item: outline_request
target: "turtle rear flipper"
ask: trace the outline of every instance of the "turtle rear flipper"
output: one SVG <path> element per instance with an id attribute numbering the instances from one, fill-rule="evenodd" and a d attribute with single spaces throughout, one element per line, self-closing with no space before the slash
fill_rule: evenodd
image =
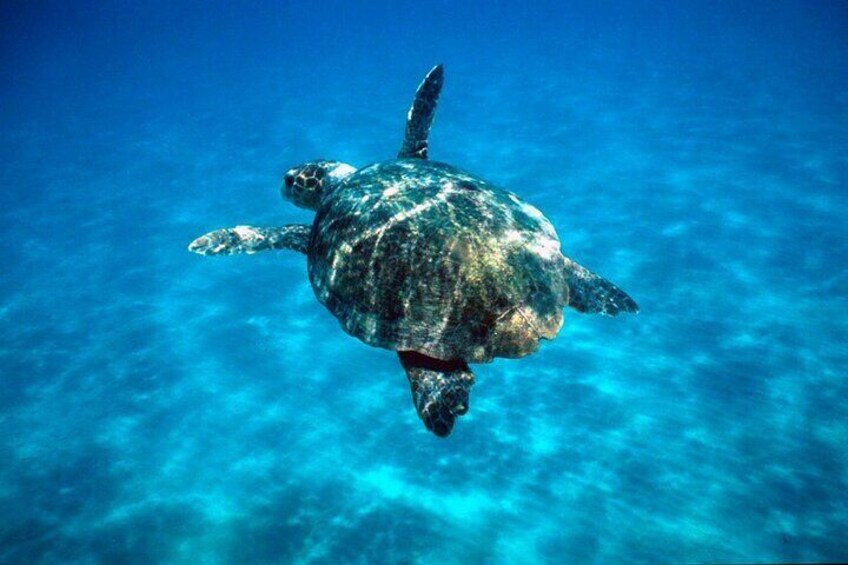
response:
<path id="1" fill-rule="evenodd" d="M 401 363 L 406 371 L 411 387 L 415 408 L 428 430 L 440 437 L 446 437 L 451 433 L 456 417 L 466 414 L 469 407 L 469 393 L 474 381 L 474 376 L 467 363 L 463 360 L 445 361 L 437 359 L 412 351 L 401 351 L 399 355 Z"/>
<path id="2" fill-rule="evenodd" d="M 611 282 L 576 263 L 567 258 L 566 283 L 568 287 L 567 305 L 582 313 L 596 313 L 613 316 L 617 315 L 622 312 L 631 313 L 638 313 L 639 309 L 637 303 L 628 295 Z"/>
<path id="3" fill-rule="evenodd" d="M 428 159 L 428 137 L 435 113 L 438 98 L 442 88 L 444 79 L 443 66 L 439 64 L 429 71 L 418 88 L 412 105 L 408 113 L 405 135 L 402 146 L 398 154 L 398 158 L 411 158 Z"/>
<path id="4" fill-rule="evenodd" d="M 208 233 L 196 239 L 189 244 L 188 251 L 204 255 L 230 255 L 243 253 L 252 254 L 262 251 L 288 249 L 298 251 L 305 254 L 308 250 L 311 231 L 311 225 L 294 224 L 277 227 L 263 227 L 241 226 L 216 230 Z"/>

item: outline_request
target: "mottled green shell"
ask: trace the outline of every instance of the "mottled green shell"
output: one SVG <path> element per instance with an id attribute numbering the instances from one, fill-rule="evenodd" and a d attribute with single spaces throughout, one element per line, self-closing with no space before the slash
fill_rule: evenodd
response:
<path id="1" fill-rule="evenodd" d="M 536 350 L 540 338 L 553 339 L 562 325 L 562 307 L 566 303 L 565 264 L 555 230 L 538 210 L 511 194 L 446 164 L 418 159 L 403 159 L 370 165 L 356 172 L 323 197 L 316 216 L 309 253 L 309 276 L 318 299 L 337 317 L 347 332 L 369 344 L 398 351 L 411 350 L 444 360 L 463 359 L 470 362 L 486 362 L 495 357 L 521 357 Z"/>

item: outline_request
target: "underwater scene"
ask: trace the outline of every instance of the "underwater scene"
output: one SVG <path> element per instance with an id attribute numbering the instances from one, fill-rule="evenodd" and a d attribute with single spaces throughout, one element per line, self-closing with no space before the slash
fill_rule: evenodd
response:
<path id="1" fill-rule="evenodd" d="M 840 1 L 366 2 L 41 1 L 0 3 L 0 563 L 747 563 L 848 561 L 848 6 Z M 188 251 L 189 244 L 213 229 L 297 225 L 290 234 L 233 230 L 216 247 L 288 247 L 211 257 Z M 420 398 L 445 392 L 446 381 L 463 395 L 449 410 L 454 427 L 425 426 Z M 406 125 L 417 87 L 437 64 L 444 77 L 431 130 L 426 99 Z M 318 206 L 343 189 L 355 214 L 341 218 Z M 298 166 L 319 158 L 351 165 L 302 175 Z M 613 283 L 622 296 L 577 269 L 577 264 Z M 458 202 L 478 202 L 475 214 L 453 215 Z M 313 202 L 298 192 L 334 182 Z M 394 265 L 403 269 L 379 280 L 367 274 Z M 359 245 L 385 235 L 378 254 Z M 381 318 L 372 305 L 404 306 Z M 393 197 L 390 215 L 373 212 Z M 516 267 L 506 250 L 528 261 Z"/>

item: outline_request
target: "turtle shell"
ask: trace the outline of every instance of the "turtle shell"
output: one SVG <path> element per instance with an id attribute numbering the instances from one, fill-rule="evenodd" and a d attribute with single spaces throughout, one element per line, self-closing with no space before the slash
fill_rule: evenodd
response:
<path id="1" fill-rule="evenodd" d="M 410 350 L 443 360 L 463 359 L 470 362 L 488 362 L 494 357 L 521 357 L 537 350 L 540 338 L 553 339 L 562 325 L 562 308 L 567 300 L 565 265 L 556 233 L 548 220 L 536 209 L 514 195 L 451 166 L 421 159 L 403 159 L 374 164 L 357 171 L 323 197 L 312 229 L 309 259 L 309 277 L 317 297 L 340 321 L 345 331 L 371 345 L 399 351 Z"/>

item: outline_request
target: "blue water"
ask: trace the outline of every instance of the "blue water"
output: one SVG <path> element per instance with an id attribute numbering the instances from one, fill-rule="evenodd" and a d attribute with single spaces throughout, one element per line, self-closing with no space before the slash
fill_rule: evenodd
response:
<path id="1" fill-rule="evenodd" d="M 848 268 L 848 8 L 844 2 L 442 2 L 308 3 L 2 2 L 0 15 L 0 563 L 371 563 L 539 563 L 848 561 Z M 243 223 L 270 225 L 310 221 L 310 214 L 280 200 L 278 186 L 286 167 L 320 156 L 362 165 L 396 154 L 411 96 L 427 69 L 444 62 L 446 82 L 431 139 L 431 155 L 513 190 L 542 210 L 556 225 L 566 253 L 625 288 L 642 306 L 639 315 L 605 318 L 568 311 L 561 335 L 530 357 L 477 366 L 470 410 L 446 441 L 427 433 L 413 409 L 408 384 L 395 355 L 349 338 L 311 293 L 303 255 L 284 252 L 210 259 L 186 252 L 188 241 L 211 229 Z"/>

